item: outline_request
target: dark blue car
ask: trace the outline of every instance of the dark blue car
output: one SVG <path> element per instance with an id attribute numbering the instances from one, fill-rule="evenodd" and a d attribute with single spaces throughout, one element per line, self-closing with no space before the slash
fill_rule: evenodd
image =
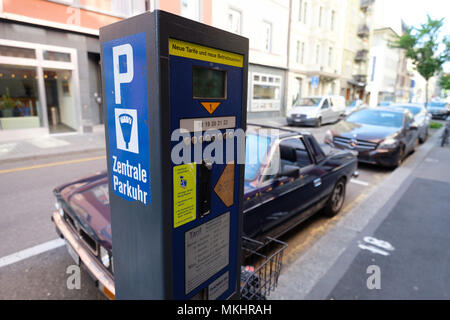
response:
<path id="1" fill-rule="evenodd" d="M 351 151 L 334 149 L 328 146 L 322 148 L 311 134 L 302 133 L 257 126 L 249 126 L 246 144 L 246 156 L 244 206 L 244 234 L 249 237 L 276 236 L 282 234 L 322 209 L 329 216 L 333 216 L 339 212 L 344 202 L 346 184 L 356 172 L 357 160 L 355 153 Z M 66 240 L 69 252 L 78 264 L 85 266 L 98 285 L 99 289 L 109 298 L 114 298 L 115 293 L 108 185 L 106 172 L 57 187 L 54 191 L 57 211 L 53 213 L 52 218 L 58 234 Z"/>

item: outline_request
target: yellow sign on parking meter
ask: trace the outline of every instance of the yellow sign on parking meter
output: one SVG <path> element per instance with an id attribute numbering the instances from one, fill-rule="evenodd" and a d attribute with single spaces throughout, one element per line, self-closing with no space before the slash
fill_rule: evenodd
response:
<path id="1" fill-rule="evenodd" d="M 190 163 L 173 167 L 173 184 L 174 228 L 176 228 L 191 221 L 195 220 L 196 216 L 196 163 Z"/>

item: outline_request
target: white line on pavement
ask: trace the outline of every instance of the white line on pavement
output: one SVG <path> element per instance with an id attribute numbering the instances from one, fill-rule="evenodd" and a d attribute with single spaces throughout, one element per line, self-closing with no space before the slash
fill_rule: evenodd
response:
<path id="1" fill-rule="evenodd" d="M 359 180 L 351 179 L 350 182 L 361 185 L 366 186 L 367 186 L 370 184 L 367 182 Z"/>
<path id="2" fill-rule="evenodd" d="M 57 248 L 65 244 L 65 240 L 57 238 L 59 239 L 52 240 L 18 252 L 12 254 L 4 257 L 0 257 L 0 268 L 20 261 L 28 258 Z"/>

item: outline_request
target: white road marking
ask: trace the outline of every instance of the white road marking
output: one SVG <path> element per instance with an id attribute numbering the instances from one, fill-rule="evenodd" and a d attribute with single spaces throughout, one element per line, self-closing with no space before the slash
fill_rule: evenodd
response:
<path id="1" fill-rule="evenodd" d="M 0 257 L 0 268 L 20 261 L 34 256 L 43 253 L 57 248 L 65 245 L 65 240 L 57 238 L 59 239 L 52 240 L 23 250 L 4 257 Z"/>
<path id="2" fill-rule="evenodd" d="M 353 179 L 351 179 L 350 182 L 361 185 L 366 186 L 370 185 L 369 184 L 369 183 L 364 181 Z"/>

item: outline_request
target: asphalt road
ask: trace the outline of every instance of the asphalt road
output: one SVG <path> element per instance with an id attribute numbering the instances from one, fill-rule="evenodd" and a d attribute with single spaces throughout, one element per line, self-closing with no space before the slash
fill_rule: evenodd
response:
<path id="1" fill-rule="evenodd" d="M 0 206 L 2 213 L 0 217 L 0 259 L 29 248 L 57 239 L 53 224 L 50 220 L 50 215 L 54 208 L 53 187 L 105 169 L 106 165 L 102 152 L 64 156 L 58 156 L 40 160 L 15 162 L 0 165 Z M 0 299 L 103 299 L 86 272 L 81 272 L 81 290 L 68 290 L 66 283 L 69 276 L 66 272 L 68 266 L 74 264 L 64 245 L 5 266 L 0 266 Z M 367 165 L 360 165 L 360 178 L 348 183 L 346 199 L 342 212 L 331 220 L 319 215 L 315 216 L 283 236 L 283 240 L 289 243 L 284 262 L 288 264 L 294 261 L 325 233 L 354 206 L 364 200 L 371 190 L 392 171 Z M 312 132 L 321 143 L 329 124 L 319 128 L 289 128 L 295 130 Z"/>

